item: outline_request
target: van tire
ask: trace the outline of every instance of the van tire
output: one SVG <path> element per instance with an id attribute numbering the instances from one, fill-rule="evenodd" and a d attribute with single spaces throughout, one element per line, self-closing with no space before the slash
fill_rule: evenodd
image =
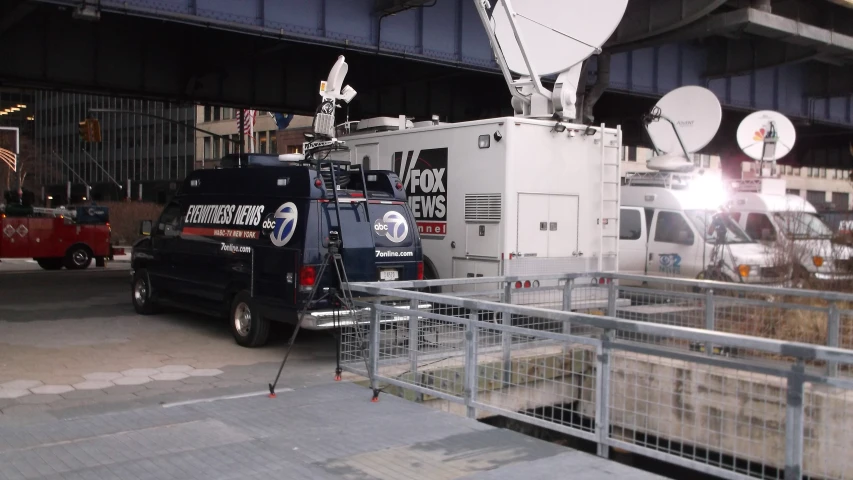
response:
<path id="1" fill-rule="evenodd" d="M 270 331 L 270 321 L 259 314 L 256 303 L 248 291 L 242 290 L 235 295 L 231 303 L 229 319 L 230 328 L 237 344 L 245 347 L 252 348 L 260 347 L 266 344 L 268 340 Z"/>
<path id="2" fill-rule="evenodd" d="M 136 312 L 141 315 L 149 315 L 157 312 L 157 307 L 153 290 L 147 270 L 143 269 L 139 269 L 134 272 L 133 281 L 131 287 L 132 303 Z"/>

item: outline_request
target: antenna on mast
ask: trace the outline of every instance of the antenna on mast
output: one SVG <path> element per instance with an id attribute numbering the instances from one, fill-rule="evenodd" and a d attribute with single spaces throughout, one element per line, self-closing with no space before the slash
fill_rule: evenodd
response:
<path id="1" fill-rule="evenodd" d="M 348 66 L 343 55 L 338 58 L 325 81 L 321 81 L 319 93 L 322 99 L 321 104 L 315 116 L 314 124 L 313 128 L 315 135 L 328 139 L 333 139 L 335 136 L 335 110 L 337 107 L 336 101 L 341 100 L 348 103 L 354 98 L 357 92 L 348 85 L 342 88 L 343 81 L 348 71 Z"/>
<path id="2" fill-rule="evenodd" d="M 585 58 L 601 52 L 600 47 L 616 30 L 626 10 L 628 0 L 597 0 L 592 3 L 582 0 L 521 0 L 514 5 L 514 0 L 474 0 L 477 9 L 498 63 L 513 97 L 512 104 L 516 115 L 537 118 L 558 118 L 562 120 L 574 120 L 576 115 L 577 88 Z M 557 74 L 554 90 L 550 91 L 541 84 L 542 77 Z M 512 73 L 519 75 L 519 79 L 513 79 Z"/>
<path id="3" fill-rule="evenodd" d="M 790 153 L 796 143 L 796 130 L 792 122 L 784 115 L 775 111 L 763 110 L 751 114 L 742 121 L 737 130 L 737 141 L 742 151 L 759 164 L 759 176 L 763 177 L 768 173 L 771 177 L 776 175 L 776 161 Z M 769 172 L 765 171 L 765 162 L 769 162 L 772 166 Z"/>
<path id="4" fill-rule="evenodd" d="M 708 89 L 697 86 L 685 86 L 672 91 L 659 100 L 655 107 L 644 118 L 645 127 L 653 143 L 657 155 L 648 161 L 647 167 L 652 170 L 688 173 L 694 170 L 695 165 L 690 156 L 708 145 L 713 139 L 720 127 L 722 119 L 722 107 L 716 96 Z"/>

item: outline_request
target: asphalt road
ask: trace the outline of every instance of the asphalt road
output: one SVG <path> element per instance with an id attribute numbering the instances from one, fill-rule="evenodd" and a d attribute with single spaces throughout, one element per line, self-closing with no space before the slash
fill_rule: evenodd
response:
<path id="1" fill-rule="evenodd" d="M 106 405 L 121 406 L 180 401 L 194 397 L 264 390 L 274 378 L 289 339 L 290 329 L 276 328 L 268 345 L 254 349 L 241 347 L 235 343 L 226 323 L 207 316 L 177 311 L 148 316 L 137 315 L 132 308 L 128 264 L 116 262 L 105 268 L 92 268 L 82 271 L 44 271 L 23 261 L 4 262 L 0 275 L 0 418 L 52 413 L 82 408 L 104 409 Z M 280 382 L 282 388 L 300 388 L 334 381 L 335 345 L 333 338 L 325 333 L 301 331 Z"/>

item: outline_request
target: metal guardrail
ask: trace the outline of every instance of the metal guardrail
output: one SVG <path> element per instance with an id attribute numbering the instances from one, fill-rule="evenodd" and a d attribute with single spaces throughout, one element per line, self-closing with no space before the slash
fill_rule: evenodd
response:
<path id="1" fill-rule="evenodd" d="M 606 457 L 611 446 L 725 478 L 853 478 L 853 458 L 848 454 L 853 438 L 853 382 L 813 366 L 821 364 L 846 369 L 853 365 L 853 350 L 709 329 L 616 317 L 617 311 L 634 305 L 623 300 L 638 287 L 620 286 L 609 280 L 655 279 L 604 273 L 592 283 L 576 275 L 537 276 L 540 288 L 514 288 L 534 277 L 471 278 L 412 282 L 352 283 L 350 289 L 377 297 L 433 305 L 425 311 L 364 303 L 369 309 L 361 327 L 352 327 L 342 335 L 342 366 L 346 370 L 369 378 L 372 387 L 443 404 L 448 408 L 462 407 L 467 416 L 499 415 L 596 442 L 599 454 Z M 772 294 L 853 302 L 853 297 L 831 293 L 821 297 L 804 291 L 679 280 L 668 285 L 702 289 L 701 293 L 654 290 L 655 294 L 709 303 L 701 309 L 716 320 L 726 306 L 718 293 L 723 290 L 749 294 L 723 298 L 753 307 L 759 301 L 749 296 Z M 713 351 L 753 352 L 747 359 L 713 355 Z M 597 292 L 593 302 L 576 301 L 581 288 Z M 394 329 L 384 323 L 388 318 L 407 318 Z M 602 309 L 599 315 L 569 311 L 575 305 L 586 311 Z M 421 290 L 441 286 L 446 293 L 432 295 Z M 703 345 L 704 353 L 684 346 Z M 829 306 L 832 316 L 843 311 Z"/>

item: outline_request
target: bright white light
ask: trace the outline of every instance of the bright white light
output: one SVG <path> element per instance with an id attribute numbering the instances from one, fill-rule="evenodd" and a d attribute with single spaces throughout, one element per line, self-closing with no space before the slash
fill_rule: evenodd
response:
<path id="1" fill-rule="evenodd" d="M 691 197 L 697 202 L 708 206 L 708 208 L 717 208 L 722 207 L 727 200 L 727 194 L 725 186 L 719 177 L 711 175 L 703 175 L 694 177 L 689 186 L 688 191 Z"/>

